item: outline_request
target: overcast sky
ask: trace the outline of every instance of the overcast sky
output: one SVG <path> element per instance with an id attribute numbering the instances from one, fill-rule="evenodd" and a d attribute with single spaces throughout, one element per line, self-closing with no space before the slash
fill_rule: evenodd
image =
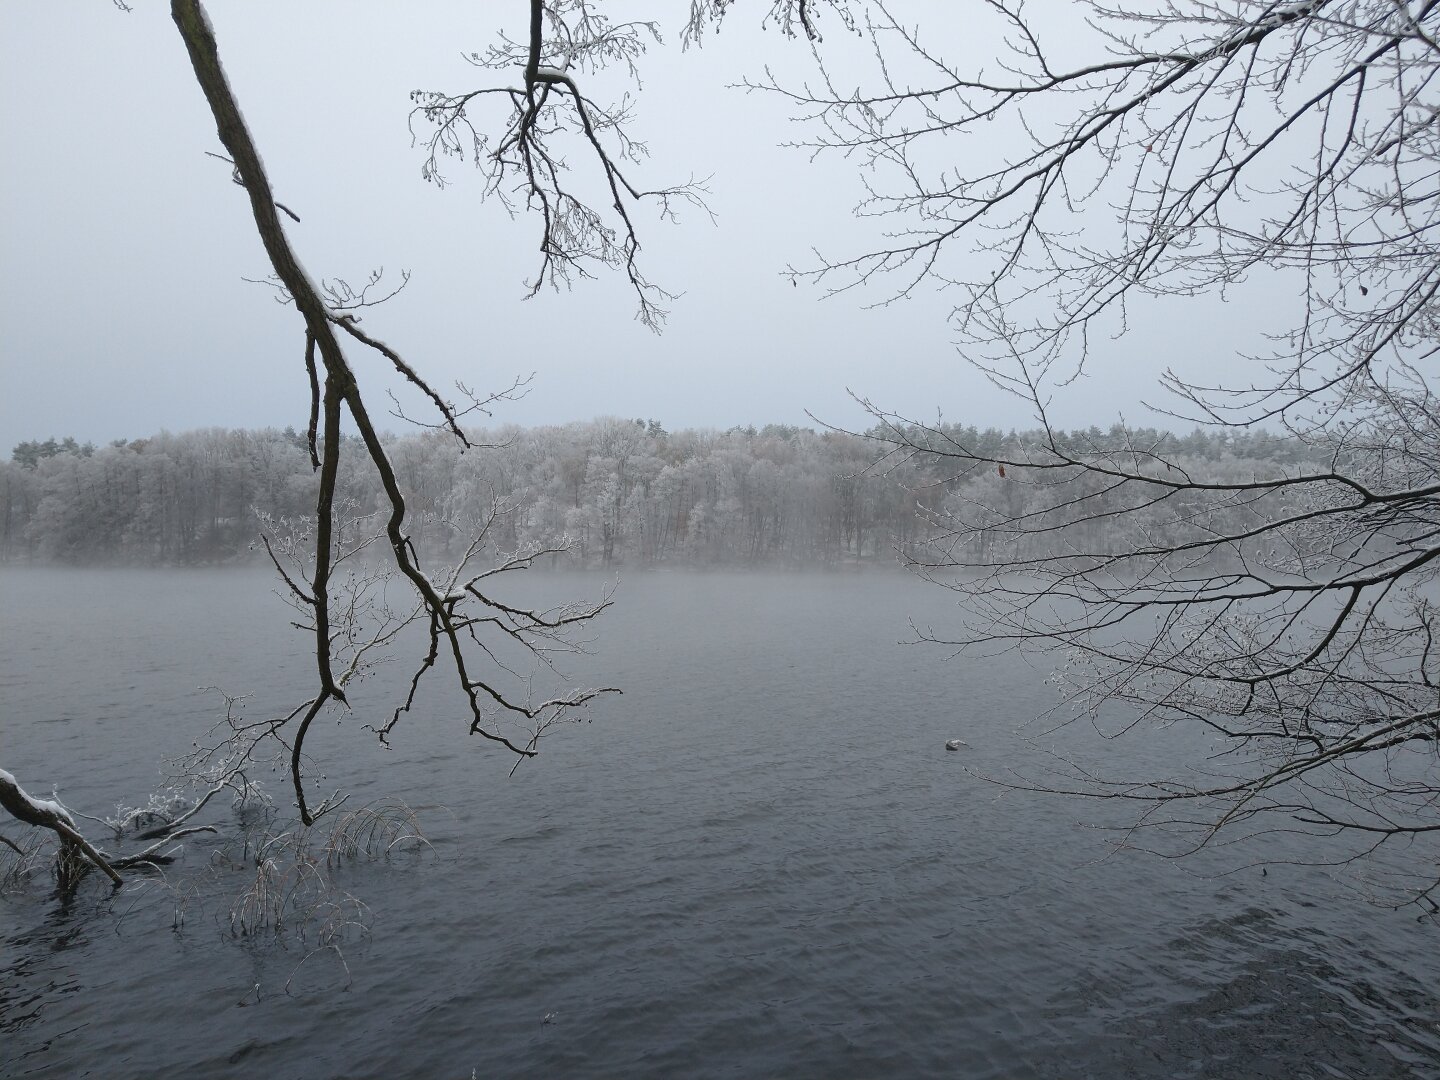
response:
<path id="1" fill-rule="evenodd" d="M 483 390 L 535 371 L 530 397 L 498 414 L 495 421 L 545 425 L 610 415 L 656 418 L 669 427 L 808 422 L 805 410 L 841 425 L 860 421 L 847 388 L 902 411 L 1003 427 L 1031 425 L 1032 417 L 965 366 L 953 348 L 946 297 L 930 289 L 891 307 L 866 307 L 883 293 L 826 299 L 781 277 L 816 246 L 838 253 L 863 242 L 850 210 L 862 190 L 853 169 L 837 158 L 815 163 L 777 144 L 797 134 L 778 101 L 726 88 L 768 61 L 803 78 L 810 62 L 805 47 L 759 28 L 760 5 L 741 4 L 701 51 L 680 52 L 674 27 L 646 57 L 634 134 L 652 147 L 640 179 L 655 185 L 708 175 L 716 224 L 693 212 L 678 226 L 642 218 L 645 267 L 653 281 L 682 294 L 661 337 L 635 322 L 632 298 L 618 279 L 581 282 L 571 292 L 523 299 L 536 264 L 537 224 L 482 201 L 474 169 L 454 165 L 444 191 L 424 183 L 406 125 L 412 89 L 472 90 L 486 79 L 460 53 L 485 47 L 502 15 L 523 38 L 526 3 L 257 2 L 211 4 L 222 58 L 281 200 L 303 218 L 288 234 L 312 276 L 361 279 L 374 267 L 413 272 L 409 289 L 365 323 L 442 388 L 461 380 Z M 0 94 L 6 145 L 0 296 L 0 445 L 67 434 L 99 443 L 171 429 L 303 425 L 308 405 L 299 317 L 246 279 L 269 273 L 243 192 L 207 153 L 221 148 L 166 4 L 142 0 L 126 15 L 104 3 L 9 1 L 0 8 Z M 1165 363 L 1212 363 L 1225 351 L 1212 310 L 1175 310 L 1163 332 L 1129 338 L 1066 395 L 1058 417 L 1068 425 L 1149 420 L 1136 404 Z M 925 32 L 939 41 L 964 40 L 965 3 L 916 6 Z M 375 357 L 353 353 L 363 380 L 378 393 L 389 385 Z M 863 48 L 856 37 L 832 33 L 827 49 Z"/>

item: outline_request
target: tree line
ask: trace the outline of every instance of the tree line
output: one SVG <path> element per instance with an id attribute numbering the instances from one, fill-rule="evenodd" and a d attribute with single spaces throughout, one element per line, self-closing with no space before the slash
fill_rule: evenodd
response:
<path id="1" fill-rule="evenodd" d="M 607 418 L 558 426 L 476 430 L 469 451 L 434 430 L 388 438 L 388 450 L 408 508 L 407 525 L 418 548 L 441 557 L 462 551 L 485 522 L 496 552 L 570 546 L 552 560 L 571 566 L 741 565 L 816 566 L 885 562 L 928 541 L 956 516 L 997 525 L 968 537 L 984 558 L 1021 541 L 1036 550 L 1046 542 L 1000 526 L 1049 494 L 1023 467 L 947 472 L 943 455 L 886 461 L 872 432 L 854 434 L 786 425 L 668 432 L 659 421 Z M 0 558 L 9 561 L 147 565 L 231 563 L 255 558 L 252 545 L 266 522 L 303 521 L 313 510 L 318 482 L 305 436 L 295 431 L 205 429 L 116 442 L 101 449 L 69 439 L 22 442 L 0 467 Z M 1323 458 L 1320 447 L 1266 431 L 1176 433 L 1116 427 L 1069 432 L 1063 437 L 1076 449 L 1124 452 L 1218 482 L 1292 473 Z M 380 481 L 356 439 L 341 436 L 339 501 L 352 536 L 373 529 L 385 503 Z M 1020 461 L 1043 434 L 949 425 L 928 430 L 926 438 L 954 439 L 991 458 Z M 1093 529 L 1135 529 L 1136 536 L 1107 535 L 1110 545 L 1142 540 L 1141 530 L 1196 527 L 1177 503 L 1144 515 L 1090 516 Z M 1082 507 L 1112 497 L 1098 489 Z"/>

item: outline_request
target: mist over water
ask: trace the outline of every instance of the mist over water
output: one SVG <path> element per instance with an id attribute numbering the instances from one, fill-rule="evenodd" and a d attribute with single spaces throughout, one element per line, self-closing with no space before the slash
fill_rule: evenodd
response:
<path id="1" fill-rule="evenodd" d="M 627 573 L 590 654 L 566 665 L 574 683 L 622 686 L 510 776 L 512 760 L 464 734 L 460 712 L 428 696 L 385 751 L 360 725 L 404 673 L 393 669 L 365 687 L 354 717 L 317 733 L 309 748 L 355 802 L 394 794 L 419 809 L 432 851 L 344 865 L 338 882 L 368 905 L 371 931 L 333 952 L 311 954 L 295 934 L 232 938 L 225 918 L 242 876 L 204 872 L 226 841 L 200 837 L 167 876 L 179 892 L 134 883 L 114 896 L 92 881 L 67 903 L 36 889 L 0 899 L 0 1074 L 13 1075 L 515 1076 L 1440 1077 L 1440 968 L 1431 927 L 1364 903 L 1320 868 L 1245 868 L 1264 848 L 1177 862 L 1111 848 L 1112 808 L 1004 791 L 973 776 L 1024 762 L 1017 726 L 1052 703 L 1044 672 L 1012 658 L 946 663 L 933 651 L 899 646 L 909 619 L 944 626 L 952 598 L 898 574 Z M 0 574 L 0 755 L 30 789 L 96 815 L 155 788 L 160 758 L 184 751 L 221 707 L 200 685 L 252 692 L 258 716 L 305 691 L 309 643 L 282 631 L 286 612 L 266 574 L 8 570 Z M 1156 753 L 1204 752 L 1205 744 L 1138 740 L 1106 743 L 1113 773 L 1153 768 Z M 551 601 L 600 592 L 601 575 L 560 573 L 523 578 L 522 592 Z"/>

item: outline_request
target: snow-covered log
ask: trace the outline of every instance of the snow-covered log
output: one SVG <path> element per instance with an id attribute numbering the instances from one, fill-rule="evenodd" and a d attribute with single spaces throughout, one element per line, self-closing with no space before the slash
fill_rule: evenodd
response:
<path id="1" fill-rule="evenodd" d="M 80 834 L 71 815 L 58 801 L 36 799 L 24 791 L 10 772 L 0 768 L 0 806 L 18 820 L 34 826 L 51 829 L 61 837 L 63 843 L 78 848 L 90 861 L 104 872 L 117 886 L 123 884 L 123 880 L 104 857 Z"/>

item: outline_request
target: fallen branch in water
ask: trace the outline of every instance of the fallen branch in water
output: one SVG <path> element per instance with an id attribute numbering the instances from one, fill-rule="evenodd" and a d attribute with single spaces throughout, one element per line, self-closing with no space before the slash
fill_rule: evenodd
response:
<path id="1" fill-rule="evenodd" d="M 0 806 L 18 820 L 39 827 L 50 829 L 60 836 L 63 847 L 79 850 L 92 863 L 104 872 L 117 887 L 123 884 L 123 879 L 105 858 L 80 834 L 70 813 L 55 800 L 38 800 L 29 795 L 21 788 L 13 775 L 0 768 Z"/>

